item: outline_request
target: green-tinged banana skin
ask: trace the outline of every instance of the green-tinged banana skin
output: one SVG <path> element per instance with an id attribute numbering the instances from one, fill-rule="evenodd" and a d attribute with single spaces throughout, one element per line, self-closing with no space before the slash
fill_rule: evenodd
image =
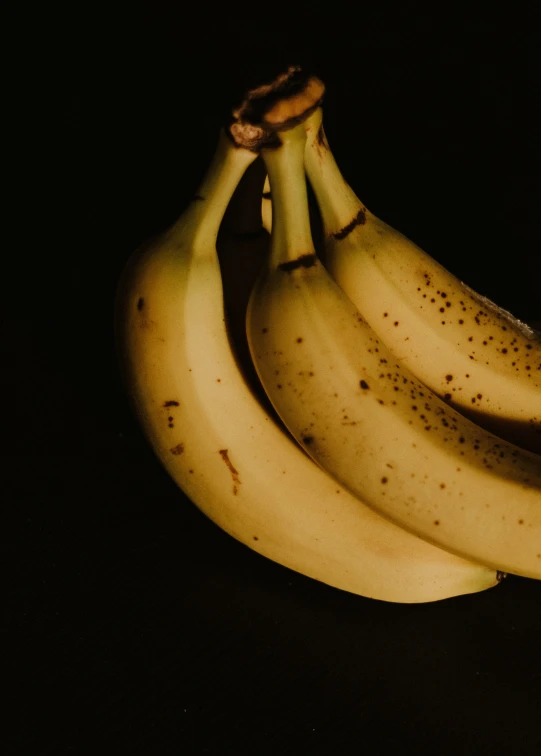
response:
<path id="1" fill-rule="evenodd" d="M 318 200 L 325 230 L 324 261 L 326 267 L 377 333 L 405 366 L 451 406 L 466 414 L 478 424 L 534 452 L 541 453 L 541 335 L 463 283 L 419 247 L 371 213 L 357 197 L 341 175 L 323 132 L 320 108 L 306 122 L 308 138 L 305 158 L 307 174 Z"/>
<path id="2" fill-rule="evenodd" d="M 541 459 L 481 429 L 444 403 L 406 368 L 401 360 L 388 349 L 318 260 L 311 245 L 303 172 L 303 126 L 281 134 L 282 147 L 262 152 L 271 181 L 274 213 L 270 261 L 251 296 L 247 316 L 248 339 L 254 363 L 264 388 L 285 424 L 310 456 L 347 488 L 389 519 L 435 544 L 495 568 L 525 576 L 541 578 Z"/>
<path id="3" fill-rule="evenodd" d="M 128 264 L 117 297 L 117 341 L 124 377 L 136 414 L 153 449 L 175 482 L 210 519 L 239 541 L 272 560 L 335 587 L 377 599 L 398 602 L 424 602 L 483 590 L 498 583 L 496 572 L 442 551 L 380 518 L 325 474 L 271 418 L 255 397 L 238 364 L 225 324 L 221 274 L 216 248 L 216 238 L 221 218 L 240 178 L 255 156 L 222 137 L 213 163 L 194 200 L 175 225 Z"/>

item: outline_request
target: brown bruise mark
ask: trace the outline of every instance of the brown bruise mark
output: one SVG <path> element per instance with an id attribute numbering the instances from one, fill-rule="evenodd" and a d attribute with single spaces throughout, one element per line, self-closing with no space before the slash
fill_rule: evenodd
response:
<path id="1" fill-rule="evenodd" d="M 144 305 L 144 299 L 145 298 L 141 297 L 138 299 L 137 306 L 137 310 L 140 311 L 143 309 Z"/>
<path id="2" fill-rule="evenodd" d="M 353 230 L 355 228 L 360 225 L 364 225 L 366 222 L 366 208 L 361 208 L 355 217 L 351 222 L 338 231 L 331 235 L 337 240 L 342 240 L 346 238 Z"/>
<path id="3" fill-rule="evenodd" d="M 286 272 L 290 272 L 297 269 L 302 267 L 307 268 L 314 267 L 317 263 L 317 256 L 314 254 L 306 254 L 300 256 L 294 260 L 287 261 L 278 265 L 278 269 Z"/>
<path id="4" fill-rule="evenodd" d="M 439 526 L 440 522 L 439 520 L 435 520 L 434 523 L 435 526 Z"/>
<path id="5" fill-rule="evenodd" d="M 228 449 L 220 449 L 219 453 L 231 473 L 233 481 L 233 493 L 236 495 L 238 492 L 238 487 L 241 483 L 238 471 L 234 467 L 230 460 L 229 455 Z"/>
<path id="6" fill-rule="evenodd" d="M 309 445 L 314 441 L 314 437 L 309 435 L 307 435 L 302 437 L 302 440 L 304 444 Z"/>
<path id="7" fill-rule="evenodd" d="M 184 445 L 183 443 L 179 443 L 174 447 L 170 450 L 173 455 L 179 455 L 183 454 L 184 450 Z"/>
<path id="8" fill-rule="evenodd" d="M 178 401 L 174 400 L 168 400 L 164 402 L 163 407 L 180 406 Z"/>
<path id="9" fill-rule="evenodd" d="M 254 541 L 258 541 L 259 539 L 260 538 L 254 535 L 253 538 Z"/>
<path id="10" fill-rule="evenodd" d="M 296 340 L 296 343 L 301 343 L 303 342 L 303 338 L 302 337 L 298 337 Z"/>

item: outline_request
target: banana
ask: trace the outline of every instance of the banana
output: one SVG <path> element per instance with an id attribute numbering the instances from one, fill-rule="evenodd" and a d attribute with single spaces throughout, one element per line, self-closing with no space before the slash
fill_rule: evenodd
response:
<path id="1" fill-rule="evenodd" d="M 475 564 L 439 549 L 379 517 L 326 475 L 273 419 L 256 398 L 239 365 L 225 321 L 223 291 L 216 241 L 221 219 L 238 182 L 257 154 L 242 145 L 256 143 L 243 138 L 239 124 L 233 134 L 240 146 L 222 132 L 213 161 L 192 203 L 166 233 L 131 258 L 123 272 L 116 297 L 116 334 L 118 355 L 126 388 L 145 435 L 163 465 L 180 488 L 220 528 L 261 555 L 331 586 L 375 599 L 396 602 L 425 602 L 481 591 L 498 583 L 501 576 L 493 569 Z M 260 189 L 256 195 L 259 208 Z"/>
<path id="2" fill-rule="evenodd" d="M 448 406 L 420 382 L 380 339 L 317 258 L 311 241 L 303 163 L 306 135 L 303 124 L 280 134 L 281 147 L 261 149 L 270 179 L 274 212 L 269 262 L 252 292 L 247 313 L 247 328 L 250 351 L 260 379 L 274 407 L 290 431 L 310 456 L 349 490 L 382 515 L 432 543 L 473 560 L 518 575 L 541 578 L 541 459 L 483 430 Z"/>
<path id="3" fill-rule="evenodd" d="M 541 336 L 528 326 L 467 286 L 411 241 L 372 214 L 358 198 L 344 179 L 330 150 L 322 124 L 322 111 L 320 107 L 305 122 L 308 137 L 305 158 L 306 172 L 318 201 L 325 231 L 323 263 L 379 336 L 395 354 L 418 378 L 453 407 L 487 429 L 532 451 L 541 453 Z"/>

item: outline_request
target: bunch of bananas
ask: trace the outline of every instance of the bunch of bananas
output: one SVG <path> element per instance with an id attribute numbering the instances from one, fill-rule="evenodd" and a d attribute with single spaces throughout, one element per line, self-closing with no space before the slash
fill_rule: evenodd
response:
<path id="1" fill-rule="evenodd" d="M 322 125 L 323 82 L 293 67 L 269 84 L 250 91 L 221 134 L 213 161 L 192 202 L 169 230 L 133 255 L 122 276 L 116 300 L 116 333 L 120 364 L 133 408 L 153 449 L 179 487 L 219 527 L 260 554 L 324 583 L 367 597 L 394 602 L 425 602 L 481 591 L 497 584 L 506 573 L 541 579 L 541 335 L 466 286 L 413 243 L 370 213 L 344 180 L 331 153 Z M 306 177 L 314 190 L 321 216 L 321 243 L 314 246 Z"/>

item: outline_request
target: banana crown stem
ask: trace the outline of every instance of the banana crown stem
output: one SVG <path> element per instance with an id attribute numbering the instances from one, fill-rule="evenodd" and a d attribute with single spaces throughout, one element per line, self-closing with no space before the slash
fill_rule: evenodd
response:
<path id="1" fill-rule="evenodd" d="M 305 123 L 307 138 L 305 154 L 305 167 L 308 178 L 316 196 L 323 222 L 325 234 L 341 238 L 341 234 L 353 223 L 358 220 L 359 213 L 363 213 L 367 210 L 344 178 L 329 147 L 323 128 L 321 107 Z"/>
<path id="2" fill-rule="evenodd" d="M 280 267 L 315 254 L 310 225 L 306 182 L 304 170 L 304 155 L 306 140 L 305 125 L 301 124 L 289 131 L 280 133 L 281 146 L 275 148 L 262 150 L 262 155 L 268 173 L 273 203 L 273 217 L 270 264 L 274 267 Z"/>
<path id="3" fill-rule="evenodd" d="M 184 238 L 186 226 L 192 229 L 191 245 L 193 252 L 200 250 L 204 252 L 215 247 L 218 231 L 229 202 L 235 190 L 248 167 L 257 157 L 257 153 L 238 146 L 222 132 L 219 138 L 217 147 L 208 169 L 189 206 L 173 227 L 171 232 L 174 237 Z"/>

